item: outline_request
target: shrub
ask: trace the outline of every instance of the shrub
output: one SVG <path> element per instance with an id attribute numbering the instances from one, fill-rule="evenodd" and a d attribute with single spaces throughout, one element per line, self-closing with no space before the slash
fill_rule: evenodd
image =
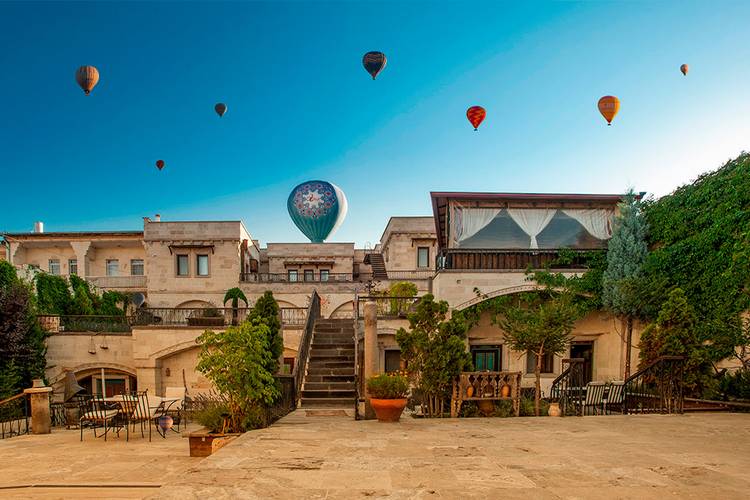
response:
<path id="1" fill-rule="evenodd" d="M 201 425 L 205 427 L 212 433 L 218 433 L 222 430 L 225 418 L 230 415 L 230 409 L 226 402 L 219 400 L 212 400 L 204 399 L 202 401 L 201 408 L 194 413 L 194 419 Z"/>
<path id="2" fill-rule="evenodd" d="M 549 402 L 542 400 L 540 402 L 540 408 L 539 415 L 536 415 L 535 408 L 535 402 L 534 398 L 526 397 L 522 397 L 520 400 L 520 416 L 547 416 L 549 408 Z"/>
<path id="3" fill-rule="evenodd" d="M 380 374 L 372 377 L 367 381 L 367 389 L 371 397 L 377 399 L 401 399 L 407 397 L 409 386 L 407 378 L 401 375 Z"/>
<path id="4" fill-rule="evenodd" d="M 750 400 L 750 370 L 746 369 L 741 369 L 731 373 L 724 373 L 722 378 L 720 380 L 720 389 L 724 397 L 730 399 L 737 399 Z"/>

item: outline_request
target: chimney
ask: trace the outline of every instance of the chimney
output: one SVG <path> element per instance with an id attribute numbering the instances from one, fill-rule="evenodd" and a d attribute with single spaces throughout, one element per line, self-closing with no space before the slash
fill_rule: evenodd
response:
<path id="1" fill-rule="evenodd" d="M 161 218 L 160 220 L 160 214 L 155 214 L 154 221 L 156 222 L 160 222 Z"/>
<path id="2" fill-rule="evenodd" d="M 44 225 L 42 221 L 36 221 L 34 224 L 34 228 L 33 232 L 36 233 L 43 233 L 44 231 Z"/>

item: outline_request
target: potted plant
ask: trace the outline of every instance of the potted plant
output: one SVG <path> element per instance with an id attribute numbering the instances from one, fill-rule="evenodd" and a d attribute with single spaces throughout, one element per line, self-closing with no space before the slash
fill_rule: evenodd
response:
<path id="1" fill-rule="evenodd" d="M 228 404 L 223 399 L 210 399 L 201 395 L 193 402 L 198 408 L 194 413 L 193 419 L 205 427 L 189 434 L 190 457 L 207 457 L 236 437 L 240 433 L 230 432 L 230 412 Z"/>
<path id="2" fill-rule="evenodd" d="M 248 301 L 244 293 L 240 288 L 235 287 L 228 290 L 225 295 L 224 300 L 224 304 L 231 300 L 232 316 L 232 325 L 237 327 L 238 323 L 238 309 L 240 300 L 245 303 L 245 307 L 249 306 L 248 305 Z"/>
<path id="3" fill-rule="evenodd" d="M 405 376 L 397 374 L 382 374 L 371 377 L 367 382 L 367 390 L 370 396 L 370 402 L 379 422 L 398 422 L 407 402 L 407 396 L 409 388 L 408 380 Z"/>
<path id="4" fill-rule="evenodd" d="M 188 324 L 190 326 L 224 326 L 224 318 L 222 313 L 217 308 L 209 307 L 200 311 L 200 316 L 191 317 L 187 318 Z"/>

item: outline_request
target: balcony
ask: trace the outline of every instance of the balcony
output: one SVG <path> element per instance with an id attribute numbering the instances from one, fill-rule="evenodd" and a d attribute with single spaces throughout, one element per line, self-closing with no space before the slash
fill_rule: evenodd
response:
<path id="1" fill-rule="evenodd" d="M 101 289 L 130 289 L 145 290 L 146 286 L 146 275 L 127 275 L 125 276 L 90 276 L 86 277 L 86 281 Z"/>
<path id="2" fill-rule="evenodd" d="M 555 261 L 560 257 L 560 249 L 543 249 L 523 250 L 511 249 L 507 250 L 499 249 L 442 249 L 437 256 L 437 270 L 496 271 L 517 271 L 529 268 L 536 269 L 542 269 L 548 266 L 560 269 L 585 269 L 585 263 L 584 254 L 594 251 L 601 251 L 601 249 L 581 250 L 565 250 L 575 254 L 572 262 L 564 265 L 555 265 Z"/>
<path id="3" fill-rule="evenodd" d="M 343 283 L 366 282 L 372 277 L 368 274 L 334 273 L 313 273 L 309 274 L 299 273 L 296 275 L 290 275 L 287 273 L 241 273 L 240 281 L 244 283 L 290 283 L 294 284 L 307 283 Z"/>

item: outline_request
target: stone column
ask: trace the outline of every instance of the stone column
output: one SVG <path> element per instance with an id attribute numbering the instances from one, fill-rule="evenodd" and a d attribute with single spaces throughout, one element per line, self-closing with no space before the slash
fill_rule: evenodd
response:
<path id="1" fill-rule="evenodd" d="M 26 389 L 23 392 L 30 395 L 31 405 L 32 434 L 47 434 L 51 432 L 50 397 L 50 393 L 54 390 L 50 387 L 46 387 L 41 379 L 34 379 L 32 388 Z"/>
<path id="2" fill-rule="evenodd" d="M 373 301 L 369 301 L 364 303 L 364 326 L 365 330 L 364 339 L 364 371 L 365 393 L 366 397 L 365 406 L 365 419 L 372 419 L 376 417 L 370 403 L 370 397 L 366 390 L 366 380 L 379 372 L 379 358 L 377 338 L 377 304 Z"/>
<path id="3" fill-rule="evenodd" d="M 78 269 L 77 273 L 79 277 L 84 278 L 84 279 L 89 276 L 88 262 L 89 254 L 91 247 L 91 241 L 71 241 L 70 244 L 76 256 Z"/>

